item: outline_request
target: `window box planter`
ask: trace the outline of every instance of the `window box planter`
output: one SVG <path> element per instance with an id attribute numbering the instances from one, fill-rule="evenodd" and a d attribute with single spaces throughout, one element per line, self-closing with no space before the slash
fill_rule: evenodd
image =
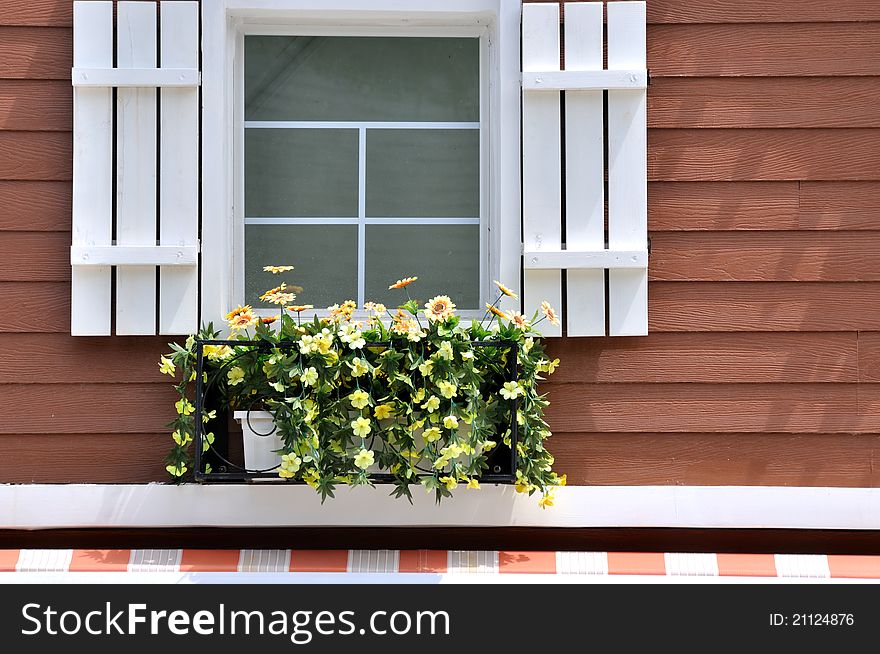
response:
<path id="1" fill-rule="evenodd" d="M 537 314 L 530 319 L 496 308 L 502 296 L 514 294 L 499 283 L 503 295 L 487 309 L 485 321 L 462 324 L 447 296 L 432 297 L 422 309 L 410 299 L 393 314 L 383 306 L 367 302 L 368 320 L 354 321 L 355 302 L 330 307 L 328 316 L 302 321 L 301 312 L 312 307 L 288 306 L 295 296 L 281 286 L 263 295 L 281 306 L 280 317 L 258 318 L 249 307 L 240 307 L 226 316 L 233 336 L 222 341 L 210 325 L 160 361 L 162 372 L 172 375 L 182 372 L 176 418 L 171 424 L 175 444 L 168 458 L 168 471 L 178 480 L 190 475 L 198 482 L 248 482 L 267 480 L 310 484 L 326 500 L 339 485 L 392 484 L 394 496 L 411 498 L 412 486 L 422 486 L 440 499 L 461 486 L 478 490 L 481 482 L 514 483 L 520 492 L 541 492 L 543 505 L 552 504 L 551 489 L 565 481 L 552 470 L 553 457 L 543 445 L 550 432 L 542 414 L 548 403 L 536 386 L 559 362 L 546 359 L 540 333 L 534 329 Z M 229 412 L 243 424 L 245 464 L 232 461 L 221 434 Z M 556 318 L 548 304 L 542 310 L 550 321 Z M 415 280 L 409 277 L 392 287 L 401 288 Z"/>

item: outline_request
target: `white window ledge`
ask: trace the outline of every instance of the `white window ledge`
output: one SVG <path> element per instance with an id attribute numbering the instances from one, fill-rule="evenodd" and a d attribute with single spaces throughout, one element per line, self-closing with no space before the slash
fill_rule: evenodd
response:
<path id="1" fill-rule="evenodd" d="M 198 485 L 34 485 L 0 485 L 0 528 L 25 529 L 104 527 L 357 527 L 581 527 L 864 529 L 880 529 L 880 488 L 616 486 L 576 486 L 559 489 L 556 506 L 542 511 L 537 505 L 537 498 L 519 495 L 509 486 L 486 486 L 482 490 L 466 492 L 437 506 L 430 494 L 414 492 L 415 505 L 388 496 L 388 487 L 341 489 L 322 506 L 316 493 L 309 487 L 269 484 L 242 486 Z"/>

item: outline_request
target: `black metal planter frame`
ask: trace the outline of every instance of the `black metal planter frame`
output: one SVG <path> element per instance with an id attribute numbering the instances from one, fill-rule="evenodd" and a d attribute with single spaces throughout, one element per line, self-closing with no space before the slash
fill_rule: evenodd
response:
<path id="1" fill-rule="evenodd" d="M 230 461 L 228 457 L 228 416 L 225 407 L 212 406 L 211 382 L 205 383 L 204 346 L 228 346 L 233 347 L 248 346 L 268 350 L 275 348 L 291 348 L 299 345 L 296 341 L 273 343 L 265 341 L 217 340 L 196 340 L 196 357 L 197 355 L 194 424 L 194 436 L 195 480 L 202 483 L 249 483 L 260 480 L 268 480 L 278 483 L 303 484 L 303 480 L 283 479 L 275 472 L 266 470 L 257 471 L 249 470 Z M 498 444 L 487 457 L 490 473 L 477 478 L 482 483 L 511 484 L 516 481 L 518 429 L 517 414 L 519 399 L 507 400 L 511 404 L 510 447 L 506 446 L 498 438 Z M 518 381 L 517 347 L 515 342 L 501 340 L 471 341 L 473 347 L 491 347 L 506 348 L 514 356 L 509 356 L 504 381 Z M 215 441 L 203 452 L 205 433 L 203 415 L 209 410 L 217 410 L 218 417 L 214 421 Z M 373 484 L 391 484 L 395 478 L 392 474 L 374 473 L 369 476 Z M 390 347 L 394 343 L 390 341 L 366 343 L 364 347 Z M 204 472 L 206 459 L 213 459 L 211 472 Z"/>

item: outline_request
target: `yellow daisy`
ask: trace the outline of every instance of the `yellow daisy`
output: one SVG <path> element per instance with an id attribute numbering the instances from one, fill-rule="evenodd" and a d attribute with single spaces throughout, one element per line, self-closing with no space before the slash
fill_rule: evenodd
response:
<path id="1" fill-rule="evenodd" d="M 519 296 L 499 281 L 496 280 L 493 282 L 503 295 L 513 298 L 517 298 Z"/>
<path id="2" fill-rule="evenodd" d="M 276 274 L 290 271 L 294 269 L 294 266 L 287 265 L 277 266 L 270 265 L 263 268 L 263 271 L 273 273 L 271 274 Z"/>
<path id="3" fill-rule="evenodd" d="M 406 277 L 397 281 L 393 284 L 389 286 L 389 290 L 394 289 L 398 289 L 403 288 L 416 281 L 417 281 L 418 277 Z"/>

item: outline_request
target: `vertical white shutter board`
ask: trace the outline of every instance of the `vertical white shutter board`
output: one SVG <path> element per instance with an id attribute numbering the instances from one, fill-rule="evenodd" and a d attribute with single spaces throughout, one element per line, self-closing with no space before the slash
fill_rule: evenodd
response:
<path id="1" fill-rule="evenodd" d="M 604 114 L 603 91 L 565 91 L 565 148 L 566 247 L 570 250 L 603 250 L 605 246 L 604 189 Z M 585 2 L 565 4 L 565 70 L 603 70 L 603 2 Z M 605 271 L 601 269 L 566 270 L 567 286 L 566 319 L 568 336 L 605 336 Z"/>
<path id="2" fill-rule="evenodd" d="M 608 240 L 610 249 L 625 250 L 640 250 L 646 248 L 647 230 L 647 179 L 646 162 L 647 144 L 646 121 L 646 91 L 641 90 L 617 90 L 608 92 L 609 185 L 609 213 Z M 645 2 L 612 2 L 607 4 L 608 42 L 608 66 L 610 70 L 644 69 L 646 65 L 646 53 Z M 609 328 L 611 336 L 646 335 L 648 326 L 647 301 L 647 269 L 613 270 L 609 270 Z"/>
<path id="3" fill-rule="evenodd" d="M 159 198 L 160 244 L 172 246 L 185 245 L 198 245 L 198 168 L 199 126 L 198 87 L 185 88 L 163 88 L 160 92 L 160 189 Z M 159 334 L 193 333 L 198 328 L 198 267 L 162 266 L 160 270 L 159 305 Z M 160 55 L 162 68 L 198 68 L 198 32 L 199 6 L 197 2 L 168 2 L 161 5 L 160 21 L 161 33 Z"/>
<path id="4" fill-rule="evenodd" d="M 561 147 L 560 101 L 558 92 L 522 93 L 523 241 L 525 250 L 561 249 Z M 524 4 L 522 19 L 522 71 L 548 71 L 559 70 L 560 49 L 559 36 L 559 6 L 554 4 Z M 561 312 L 561 270 L 525 270 L 523 274 L 523 302 L 525 314 L 530 317 L 539 307 L 542 300 L 547 300 Z M 555 327 L 544 321 L 540 330 L 547 336 L 561 336 L 561 326 Z"/>
<path id="5" fill-rule="evenodd" d="M 112 92 L 110 88 L 82 88 L 73 89 L 73 140 L 72 245 L 111 245 L 112 233 L 112 140 L 113 118 Z M 82 267 L 73 266 L 71 274 L 71 335 L 109 335 L 111 331 L 111 270 L 110 266 Z M 113 63 L 113 2 L 74 3 L 74 24 L 73 62 L 76 67 L 110 68 Z"/>
<path id="6" fill-rule="evenodd" d="M 117 244 L 122 245 L 156 245 L 156 88 L 118 88 L 117 93 Z M 156 334 L 156 270 L 154 266 L 119 266 L 116 270 L 116 332 L 121 335 Z M 119 2 L 117 6 L 117 68 L 155 68 L 157 64 L 156 4 L 150 2 Z"/>

